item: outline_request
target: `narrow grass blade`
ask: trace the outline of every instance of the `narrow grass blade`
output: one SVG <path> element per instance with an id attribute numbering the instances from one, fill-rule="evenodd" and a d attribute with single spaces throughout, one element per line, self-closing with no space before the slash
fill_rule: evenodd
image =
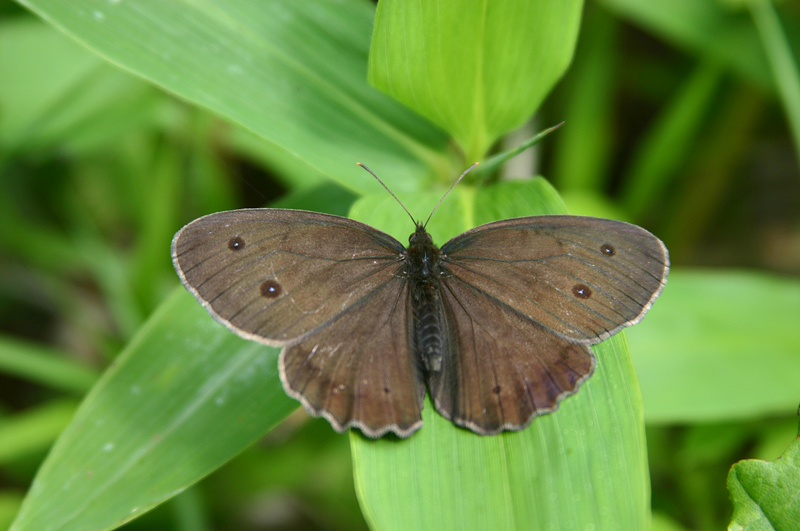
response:
<path id="1" fill-rule="evenodd" d="M 84 365 L 70 359 L 63 353 L 31 343 L 0 336 L 0 372 L 9 374 L 60 390 L 82 394 L 89 390 L 98 377 L 97 373 Z"/>
<path id="2" fill-rule="evenodd" d="M 396 189 L 415 189 L 415 179 L 430 175 L 446 149 L 446 137 L 438 130 L 366 84 L 366 63 L 374 9 L 367 1 L 333 2 L 324 0 L 255 2 L 248 0 L 213 0 L 195 3 L 176 0 L 151 0 L 103 2 L 92 0 L 19 0 L 24 5 L 111 62 L 187 100 L 239 124 L 298 157 L 341 184 L 359 193 L 377 186 L 367 175 L 353 171 L 352 165 L 356 160 L 376 161 L 398 170 L 407 179 L 397 182 Z"/>
<path id="3" fill-rule="evenodd" d="M 57 400 L 27 410 L 21 413 L 2 419 L 0 426 L 0 464 L 8 463 L 35 452 L 41 452 L 47 449 L 59 434 L 67 425 L 75 412 L 77 405 L 75 401 Z"/>
<path id="4" fill-rule="evenodd" d="M 493 156 L 474 170 L 476 174 L 475 180 L 482 183 L 486 181 L 486 177 L 498 170 L 500 166 L 529 148 L 535 145 L 547 136 L 558 129 L 565 123 L 561 122 L 540 132 L 516 147 Z"/>
<path id="5" fill-rule="evenodd" d="M 624 178 L 624 194 L 622 198 L 626 211 L 630 213 L 633 219 L 639 219 L 657 204 L 693 145 L 719 85 L 722 73 L 717 66 L 709 64 L 700 64 L 687 80 L 671 103 L 664 110 L 654 125 L 642 141 Z"/>
<path id="6" fill-rule="evenodd" d="M 12 531 L 51 531 L 111 529 L 139 515 L 191 485 L 243 450 L 298 406 L 284 394 L 277 373 L 277 349 L 242 340 L 217 323 L 181 287 L 160 307 L 85 399 L 70 425 L 61 435 L 35 478 Z"/>
<path id="7" fill-rule="evenodd" d="M 619 78 L 619 62 L 620 53 L 618 36 L 620 23 L 603 9 L 591 6 L 585 18 L 575 62 L 568 72 L 563 85 L 566 103 L 563 118 L 568 125 L 556 136 L 552 178 L 562 193 L 575 193 L 602 194 L 606 189 L 609 169 L 616 131 L 613 116 L 616 111 L 613 90 Z"/>
<path id="8" fill-rule="evenodd" d="M 768 0 L 750 0 L 748 4 L 750 8 L 770 64 L 775 83 L 787 117 L 795 144 L 795 152 L 800 157 L 800 74 L 796 60 L 792 56 L 792 52 L 772 2 Z"/>
<path id="9" fill-rule="evenodd" d="M 759 37 L 746 10 L 731 9 L 727 2 L 717 1 L 653 0 L 599 0 L 600 4 L 615 14 L 695 56 L 699 56 L 722 67 L 728 67 L 763 88 L 772 88 L 773 84 L 766 58 L 759 44 Z"/>

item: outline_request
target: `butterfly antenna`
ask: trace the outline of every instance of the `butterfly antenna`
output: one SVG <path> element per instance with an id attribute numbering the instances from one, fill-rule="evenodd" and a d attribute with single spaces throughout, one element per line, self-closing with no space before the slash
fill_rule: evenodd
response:
<path id="1" fill-rule="evenodd" d="M 423 227 L 426 227 L 428 223 L 439 206 L 445 198 L 465 176 L 468 173 L 480 163 L 476 162 L 466 169 L 447 191 L 438 202 L 427 219 Z"/>
<path id="2" fill-rule="evenodd" d="M 367 171 L 382 185 L 401 206 L 406 212 L 409 216 L 414 224 L 418 224 L 414 218 L 405 206 L 399 199 L 379 177 L 371 170 L 360 162 L 355 163 Z"/>

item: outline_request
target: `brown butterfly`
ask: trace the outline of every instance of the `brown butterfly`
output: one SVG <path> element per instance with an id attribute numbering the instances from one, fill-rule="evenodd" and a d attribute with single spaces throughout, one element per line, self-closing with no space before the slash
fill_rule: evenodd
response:
<path id="1" fill-rule="evenodd" d="M 523 217 L 488 223 L 465 232 L 437 248 L 422 224 L 417 222 L 407 248 L 391 236 L 362 223 L 334 215 L 288 209 L 248 209 L 209 214 L 188 224 L 175 235 L 172 244 L 173 263 L 184 285 L 219 322 L 242 337 L 282 348 L 279 362 L 281 382 L 289 395 L 300 401 L 312 415 L 325 417 L 338 432 L 354 426 L 372 438 L 391 432 L 405 438 L 422 426 L 421 412 L 427 388 L 438 412 L 455 423 L 483 435 L 525 428 L 535 416 L 555 410 L 562 399 L 574 393 L 593 372 L 595 359 L 590 346 L 641 320 L 663 288 L 669 266 L 667 249 L 659 239 L 640 227 L 617 221 L 568 215 Z"/>

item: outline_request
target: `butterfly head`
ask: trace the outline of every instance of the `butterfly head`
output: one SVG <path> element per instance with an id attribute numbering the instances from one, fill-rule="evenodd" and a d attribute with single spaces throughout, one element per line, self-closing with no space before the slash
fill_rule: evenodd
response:
<path id="1" fill-rule="evenodd" d="M 423 283 L 429 282 L 431 277 L 436 277 L 441 274 L 440 259 L 440 251 L 434 244 L 430 235 L 426 230 L 423 224 L 417 223 L 415 232 L 409 237 L 409 245 L 406 251 L 406 255 L 408 259 L 408 271 L 410 275 L 415 281 Z"/>
<path id="2" fill-rule="evenodd" d="M 420 246 L 433 245 L 432 237 L 427 232 L 424 225 L 422 223 L 416 222 L 416 228 L 415 232 L 410 235 L 409 240 L 409 247 L 416 246 Z"/>

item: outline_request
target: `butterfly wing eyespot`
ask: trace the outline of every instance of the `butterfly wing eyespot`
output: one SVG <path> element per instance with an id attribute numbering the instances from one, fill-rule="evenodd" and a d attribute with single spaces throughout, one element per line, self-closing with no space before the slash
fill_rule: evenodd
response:
<path id="1" fill-rule="evenodd" d="M 245 242 L 242 238 L 238 236 L 233 236 L 228 242 L 228 248 L 232 251 L 238 251 L 243 250 L 245 246 Z"/>
<path id="2" fill-rule="evenodd" d="M 260 288 L 262 296 L 269 299 L 273 299 L 280 296 L 282 292 L 282 287 L 275 279 L 270 279 L 263 282 Z"/>
<path id="3" fill-rule="evenodd" d="M 579 299 L 589 299 L 592 295 L 592 290 L 587 286 L 583 284 L 576 284 L 572 289 L 573 294 Z"/>
<path id="4" fill-rule="evenodd" d="M 600 246 L 600 250 L 603 255 L 607 257 L 612 257 L 616 254 L 616 250 L 614 246 L 610 244 L 606 243 L 605 243 Z"/>

